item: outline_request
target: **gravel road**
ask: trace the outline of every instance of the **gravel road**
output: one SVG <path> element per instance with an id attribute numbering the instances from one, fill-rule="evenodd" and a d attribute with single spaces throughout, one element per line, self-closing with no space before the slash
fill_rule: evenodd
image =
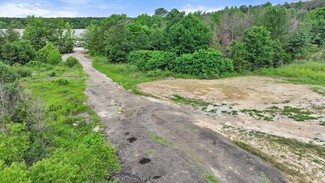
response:
<path id="1" fill-rule="evenodd" d="M 139 96 L 127 91 L 107 77 L 96 70 L 91 65 L 91 60 L 85 57 L 83 49 L 80 48 L 72 55 L 79 59 L 89 77 L 87 81 L 87 88 L 86 92 L 90 105 L 94 106 L 94 111 L 100 116 L 103 122 L 107 127 L 108 140 L 117 146 L 117 151 L 123 171 L 112 175 L 112 178 L 120 178 L 120 182 L 132 183 L 139 182 L 194 183 L 207 182 L 203 175 L 211 175 L 217 178 L 220 182 L 233 183 L 258 183 L 268 180 L 275 183 L 286 182 L 282 175 L 276 169 L 265 163 L 259 158 L 254 156 L 238 147 L 226 138 L 210 130 L 194 125 L 198 120 L 203 120 L 207 117 L 198 118 L 191 109 L 172 105 L 167 103 L 141 96 Z"/>

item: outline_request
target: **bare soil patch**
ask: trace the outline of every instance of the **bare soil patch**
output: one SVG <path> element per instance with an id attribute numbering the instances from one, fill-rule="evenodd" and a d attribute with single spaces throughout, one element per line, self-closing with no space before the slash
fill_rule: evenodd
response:
<path id="1" fill-rule="evenodd" d="M 196 103 L 202 105 L 198 111 L 207 115 L 206 119 L 200 115 L 196 115 L 197 122 L 195 124 L 201 127 L 208 128 L 214 131 L 222 134 L 235 142 L 239 142 L 257 150 L 271 158 L 275 163 L 278 168 L 282 170 L 290 182 L 325 182 L 325 161 L 324 153 L 318 153 L 308 145 L 302 145 L 298 141 L 319 145 L 320 151 L 324 150 L 325 136 L 324 116 L 325 114 L 325 97 L 319 94 L 314 92 L 310 86 L 302 85 L 289 84 L 280 79 L 275 79 L 267 77 L 251 76 L 243 77 L 231 78 L 216 80 L 196 80 L 174 79 L 140 84 L 138 87 L 143 92 L 164 100 L 170 101 L 182 99 L 188 104 Z"/>

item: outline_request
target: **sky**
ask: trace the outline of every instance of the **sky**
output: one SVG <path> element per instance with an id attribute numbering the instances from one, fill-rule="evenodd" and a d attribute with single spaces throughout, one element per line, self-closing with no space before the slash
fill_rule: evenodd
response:
<path id="1" fill-rule="evenodd" d="M 163 7 L 162 8 L 169 10 L 176 8 L 187 13 L 198 11 L 208 12 L 220 10 L 227 6 L 254 5 L 263 4 L 270 1 L 273 5 L 282 4 L 285 2 L 293 2 L 297 0 L 0 0 L 0 17 L 25 17 L 29 15 L 32 15 L 44 17 L 106 17 L 112 14 L 126 14 L 131 17 L 134 17 L 141 14 L 146 13 L 150 15 L 154 14 L 155 9 Z"/>

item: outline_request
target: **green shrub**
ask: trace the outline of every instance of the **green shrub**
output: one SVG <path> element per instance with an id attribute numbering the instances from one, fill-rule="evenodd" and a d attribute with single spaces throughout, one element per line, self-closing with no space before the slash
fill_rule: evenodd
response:
<path id="1" fill-rule="evenodd" d="M 25 40 L 18 40 L 20 41 L 16 41 L 9 43 L 7 43 L 3 45 L 3 49 L 1 52 L 1 56 L 5 63 L 12 65 L 17 63 L 21 64 L 25 64 L 29 62 L 31 60 L 35 58 L 36 54 L 36 52 L 29 41 Z"/>
<path id="2" fill-rule="evenodd" d="M 133 51 L 129 54 L 128 59 L 130 64 L 135 64 L 138 68 L 139 69 L 143 71 L 144 70 L 148 71 L 151 70 L 159 69 L 163 70 L 169 68 L 171 64 L 172 65 L 175 60 L 177 56 L 175 53 L 171 52 L 157 51 L 142 50 L 138 51 Z"/>
<path id="3" fill-rule="evenodd" d="M 17 74 L 21 77 L 30 77 L 32 74 L 32 70 L 28 68 L 22 67 L 18 67 L 15 69 Z"/>
<path id="4" fill-rule="evenodd" d="M 77 58 L 76 58 L 72 56 L 68 57 L 65 63 L 66 66 L 71 67 L 77 66 L 81 66 Z"/>
<path id="5" fill-rule="evenodd" d="M 50 51 L 47 57 L 47 63 L 51 64 L 52 65 L 56 65 L 60 63 L 61 61 L 62 63 L 62 58 L 60 53 L 57 49 L 53 49 L 55 50 Z"/>
<path id="6" fill-rule="evenodd" d="M 14 82 L 17 78 L 17 76 L 13 69 L 8 65 L 4 64 L 6 63 L 0 62 L 0 82 L 2 82 L 2 81 L 6 83 Z"/>
<path id="7" fill-rule="evenodd" d="M 192 54 L 184 54 L 177 58 L 176 60 L 175 67 L 173 68 L 175 72 L 201 76 L 205 78 L 217 77 L 224 73 L 233 71 L 233 65 L 231 60 L 222 58 L 222 54 L 220 51 L 210 48 L 211 49 L 203 50 L 199 50 L 195 52 Z"/>
<path id="8" fill-rule="evenodd" d="M 54 81 L 54 82 L 58 84 L 59 85 L 68 85 L 69 83 L 69 81 L 67 79 L 61 78 Z"/>
<path id="9" fill-rule="evenodd" d="M 244 32 L 243 41 L 245 45 L 246 50 L 248 54 L 247 59 L 250 63 L 249 70 L 255 70 L 259 68 L 273 67 L 273 58 L 274 52 L 273 47 L 273 43 L 270 36 L 270 32 L 268 31 L 263 27 L 259 27 L 253 26 L 254 27 L 248 29 Z"/>
<path id="10" fill-rule="evenodd" d="M 57 48 L 52 42 L 48 42 L 44 47 L 37 52 L 37 58 L 40 62 L 44 63 L 48 63 L 54 65 L 55 65 L 61 62 L 62 60 L 62 58 L 58 49 Z"/>

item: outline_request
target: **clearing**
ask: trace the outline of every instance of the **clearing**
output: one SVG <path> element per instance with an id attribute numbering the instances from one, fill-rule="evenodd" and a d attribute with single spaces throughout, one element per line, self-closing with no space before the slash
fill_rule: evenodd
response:
<path id="1" fill-rule="evenodd" d="M 208 128 L 229 138 L 245 149 L 271 163 L 283 172 L 291 182 L 325 182 L 325 176 L 324 172 L 325 166 L 325 128 L 324 124 L 325 118 L 325 97 L 320 92 L 316 94 L 314 87 L 307 85 L 300 85 L 285 83 L 284 79 L 259 76 L 247 76 L 243 77 L 229 78 L 217 80 L 173 79 L 159 81 L 139 84 L 138 89 L 143 92 L 157 98 L 169 101 L 174 101 L 192 105 L 202 113 L 212 117 L 215 120 L 200 120 L 195 124 L 201 127 Z"/>
<path id="2" fill-rule="evenodd" d="M 269 164 L 265 163 L 262 159 L 243 150 L 226 138 L 209 129 L 196 126 L 202 121 L 213 121 L 212 118 L 202 114 L 187 107 L 182 107 L 157 100 L 137 95 L 125 90 L 103 74 L 94 69 L 91 65 L 91 60 L 85 57 L 82 49 L 77 49 L 75 54 L 71 54 L 79 59 L 83 66 L 85 71 L 89 76 L 86 93 L 89 97 L 88 100 L 107 127 L 106 130 L 112 143 L 117 145 L 117 150 L 123 171 L 113 174 L 113 178 L 120 178 L 120 182 L 220 182 L 250 182 L 254 183 L 265 182 L 286 182 L 282 175 L 278 171 Z"/>

